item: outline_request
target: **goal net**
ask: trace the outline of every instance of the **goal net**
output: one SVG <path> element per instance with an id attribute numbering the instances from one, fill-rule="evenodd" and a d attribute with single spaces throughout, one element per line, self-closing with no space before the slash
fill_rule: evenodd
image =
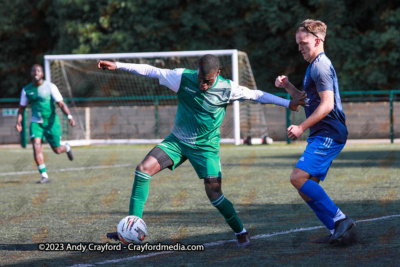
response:
<path id="1" fill-rule="evenodd" d="M 221 61 L 221 76 L 234 81 L 251 89 L 255 89 L 256 85 L 249 61 L 246 53 L 235 50 L 212 50 L 206 51 L 136 53 L 110 54 L 52 55 L 45 56 L 45 67 L 46 79 L 57 85 L 77 123 L 77 127 L 69 127 L 66 117 L 60 116 L 64 130 L 63 140 L 67 140 L 73 145 L 80 145 L 100 143 L 112 143 L 153 144 L 159 142 L 169 135 L 173 124 L 177 107 L 177 97 L 175 93 L 164 86 L 159 85 L 158 79 L 154 79 L 140 76 L 120 70 L 112 71 L 97 70 L 97 61 L 102 60 L 147 64 L 157 67 L 170 69 L 179 68 L 197 69 L 199 58 L 205 54 L 215 54 Z M 232 105 L 228 105 L 226 116 L 221 126 L 221 142 L 239 144 L 249 135 L 260 137 L 268 136 L 265 112 L 261 105 L 248 102 L 240 103 L 236 100 Z"/>

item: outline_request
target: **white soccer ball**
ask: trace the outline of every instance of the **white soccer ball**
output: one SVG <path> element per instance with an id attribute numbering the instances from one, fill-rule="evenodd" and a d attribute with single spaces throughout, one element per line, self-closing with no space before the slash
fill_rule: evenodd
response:
<path id="1" fill-rule="evenodd" d="M 272 144 L 273 143 L 273 139 L 269 137 L 266 137 L 265 142 L 267 144 Z"/>
<path id="2" fill-rule="evenodd" d="M 128 216 L 124 218 L 119 222 L 117 229 L 118 236 L 121 241 L 126 244 L 132 243 L 137 244 L 144 240 L 147 234 L 147 227 L 144 221 L 140 218 L 136 216 Z"/>

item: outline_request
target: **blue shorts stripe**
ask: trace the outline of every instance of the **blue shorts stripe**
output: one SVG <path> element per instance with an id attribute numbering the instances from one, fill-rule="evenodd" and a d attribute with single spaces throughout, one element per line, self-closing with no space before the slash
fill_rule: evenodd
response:
<path id="1" fill-rule="evenodd" d="M 295 167 L 301 169 L 305 171 L 314 177 L 316 177 L 321 180 L 324 180 L 331 165 L 333 160 L 340 152 L 343 148 L 345 144 L 339 143 L 330 138 L 326 137 L 315 136 L 307 138 L 308 144 L 306 148 Z"/>

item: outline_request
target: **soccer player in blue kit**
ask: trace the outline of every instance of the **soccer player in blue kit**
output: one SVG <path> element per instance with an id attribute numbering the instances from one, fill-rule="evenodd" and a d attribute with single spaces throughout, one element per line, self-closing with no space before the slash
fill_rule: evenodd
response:
<path id="1" fill-rule="evenodd" d="M 288 137 L 292 140 L 299 138 L 306 129 L 310 129 L 310 135 L 307 140 L 308 144 L 304 152 L 295 166 L 290 178 L 291 183 L 325 226 L 330 230 L 331 235 L 314 240 L 315 243 L 334 243 L 340 240 L 355 224 L 354 220 L 344 214 L 334 203 L 319 184 L 326 176 L 333 159 L 338 155 L 345 145 L 348 133 L 345 121 L 345 115 L 342 109 L 337 76 L 334 68 L 331 62 L 324 52 L 324 43 L 327 26 L 322 21 L 307 19 L 301 23 L 296 32 L 296 43 L 304 59 L 310 63 L 306 72 L 303 82 L 303 88 L 308 97 L 308 104 L 304 107 L 307 119 L 299 125 L 291 125 L 287 130 Z M 276 87 L 284 88 L 294 98 L 302 92 L 291 84 L 286 76 L 277 76 L 275 83 Z"/>

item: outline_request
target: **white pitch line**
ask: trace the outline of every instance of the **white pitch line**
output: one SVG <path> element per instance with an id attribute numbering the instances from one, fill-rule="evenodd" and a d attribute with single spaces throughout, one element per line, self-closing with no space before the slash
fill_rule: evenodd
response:
<path id="1" fill-rule="evenodd" d="M 134 167 L 137 165 L 129 164 L 120 164 L 118 165 L 104 165 L 85 167 L 69 168 L 54 170 L 47 170 L 48 173 L 54 172 L 58 172 L 77 171 L 83 170 L 98 169 L 114 168 L 127 167 Z M 26 174 L 33 174 L 38 172 L 37 170 L 35 171 L 24 171 L 16 172 L 0 173 L 0 176 L 8 176 Z"/>
<path id="2" fill-rule="evenodd" d="M 88 267 L 113 263 L 118 263 L 122 261 L 127 261 L 131 260 L 144 258 L 166 254 L 172 253 L 175 251 L 164 251 L 162 252 L 152 253 L 144 255 L 139 255 L 118 259 L 104 261 L 91 264 L 77 264 L 70 267 Z M 271 237 L 280 235 L 284 235 L 298 232 L 307 231 L 323 228 L 325 226 L 316 226 L 314 227 L 302 228 L 268 234 L 264 234 L 251 237 L 251 239 L 258 239 Z M 375 218 L 359 220 L 355 222 L 358 223 L 368 222 L 387 219 L 391 218 L 400 217 L 400 215 L 391 215 Z M 213 242 L 204 244 L 203 243 L 204 247 L 209 247 L 221 245 L 231 242 L 236 242 L 236 240 L 223 240 L 221 241 Z"/>
<path id="3" fill-rule="evenodd" d="M 59 172 L 78 171 L 96 169 L 118 168 L 127 167 L 135 167 L 138 165 L 136 164 L 120 164 L 118 165 L 101 165 L 97 166 L 81 167 L 72 168 L 56 169 L 52 169 L 46 171 L 49 173 Z M 10 176 L 26 174 L 35 174 L 39 171 L 35 170 L 33 171 L 22 171 L 14 172 L 0 173 L 0 176 Z M 273 166 L 276 164 L 272 162 L 273 163 L 255 163 L 251 165 L 253 166 Z M 223 163 L 220 165 L 225 166 L 240 166 L 243 164 L 237 164 Z M 185 163 L 180 166 L 182 167 L 187 166 L 185 167 L 190 166 L 189 163 Z M 289 166 L 293 164 L 283 164 Z"/>

